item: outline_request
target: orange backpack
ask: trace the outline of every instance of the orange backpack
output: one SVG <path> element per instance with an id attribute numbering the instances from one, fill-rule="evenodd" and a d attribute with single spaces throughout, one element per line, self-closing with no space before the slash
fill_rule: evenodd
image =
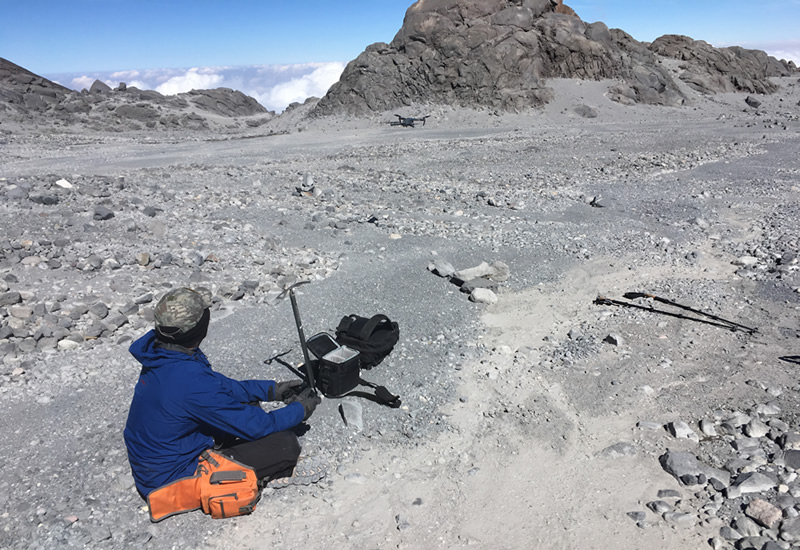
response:
<path id="1" fill-rule="evenodd" d="M 249 514 L 254 511 L 260 496 L 257 478 L 254 469 L 211 450 L 201 453 L 199 463 L 194 476 L 182 478 L 152 491 L 147 498 L 151 521 L 157 522 L 174 515 L 199 509 L 217 519 Z"/>

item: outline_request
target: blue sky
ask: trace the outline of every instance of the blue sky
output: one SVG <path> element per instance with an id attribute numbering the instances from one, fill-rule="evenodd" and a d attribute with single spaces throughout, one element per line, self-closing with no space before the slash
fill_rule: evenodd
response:
<path id="1" fill-rule="evenodd" d="M 404 13 L 414 0 L 219 0 L 0 0 L 0 56 L 76 90 L 90 85 L 96 77 L 113 85 L 122 82 L 171 94 L 194 88 L 227 86 L 252 95 L 270 109 L 281 110 L 290 102 L 324 94 L 348 63 L 373 42 L 389 42 L 402 25 Z M 765 50 L 770 54 L 800 62 L 800 0 L 654 0 L 567 0 L 584 21 L 602 21 L 611 27 L 621 28 L 638 40 L 649 41 L 663 34 L 684 34 L 719 46 L 738 45 Z"/>

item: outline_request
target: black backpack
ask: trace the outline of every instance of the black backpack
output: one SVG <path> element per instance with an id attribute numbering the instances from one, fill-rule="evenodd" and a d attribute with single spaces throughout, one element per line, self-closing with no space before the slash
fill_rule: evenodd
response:
<path id="1" fill-rule="evenodd" d="M 362 368 L 369 369 L 379 364 L 392 350 L 399 338 L 399 328 L 397 323 L 390 320 L 386 315 L 377 314 L 369 318 L 353 315 L 346 316 L 342 318 L 336 330 L 335 338 L 338 343 L 360 352 L 360 362 Z"/>

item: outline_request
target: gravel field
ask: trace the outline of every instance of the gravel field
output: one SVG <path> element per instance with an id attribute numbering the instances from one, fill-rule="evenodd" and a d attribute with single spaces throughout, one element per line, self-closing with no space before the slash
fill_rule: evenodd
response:
<path id="1" fill-rule="evenodd" d="M 433 109 L 424 128 L 390 128 L 391 112 L 366 118 L 329 117 L 304 122 L 287 115 L 249 132 L 36 133 L 3 124 L 0 139 L 0 416 L 3 426 L 0 455 L 7 472 L 0 484 L 0 548 L 54 548 L 370 548 L 768 548 L 800 547 L 800 491 L 790 441 L 800 430 L 797 397 L 800 206 L 800 82 L 790 77 L 755 110 L 739 94 L 699 96 L 687 107 L 620 106 L 605 99 L 599 82 L 554 81 L 557 99 L 541 110 L 505 115 L 441 107 Z M 326 455 L 332 468 L 318 485 L 266 491 L 252 516 L 216 522 L 194 512 L 151 525 L 129 470 L 121 434 L 139 369 L 126 347 L 151 326 L 155 301 L 171 286 L 198 285 L 213 289 L 212 325 L 202 348 L 216 369 L 235 378 L 290 379 L 288 370 L 263 360 L 290 349 L 293 362 L 302 361 L 290 304 L 275 299 L 285 284 L 308 279 L 297 296 L 307 335 L 334 329 L 342 315 L 384 313 L 400 324 L 401 341 L 386 361 L 363 376 L 402 396 L 403 406 L 394 410 L 357 398 L 345 398 L 362 416 L 362 425 L 344 424 L 337 399 L 324 399 L 301 439 L 305 453 Z M 649 293 L 759 329 L 755 335 L 636 309 L 592 303 L 600 295 L 619 300 L 628 290 Z M 457 270 L 500 261 L 510 267 L 510 280 L 496 284 L 496 304 L 477 303 L 452 282 L 428 270 L 433 262 L 450 262 Z M 707 467 L 729 472 L 727 483 L 713 476 L 664 467 L 666 452 L 695 454 Z M 781 523 L 758 519 L 746 510 L 757 499 L 777 509 Z M 751 492 L 743 483 L 755 472 L 773 481 Z M 640 307 L 670 309 L 652 300 L 636 300 Z M 598 116 L 580 116 L 587 104 Z"/>

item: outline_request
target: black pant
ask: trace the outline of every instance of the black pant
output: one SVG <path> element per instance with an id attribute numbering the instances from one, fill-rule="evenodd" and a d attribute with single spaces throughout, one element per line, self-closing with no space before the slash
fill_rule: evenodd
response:
<path id="1" fill-rule="evenodd" d="M 246 441 L 238 440 L 230 443 L 226 442 L 218 451 L 223 454 L 253 468 L 258 478 L 267 480 L 290 476 L 297 462 L 301 449 L 297 436 L 292 431 L 280 431 L 254 441 Z"/>

